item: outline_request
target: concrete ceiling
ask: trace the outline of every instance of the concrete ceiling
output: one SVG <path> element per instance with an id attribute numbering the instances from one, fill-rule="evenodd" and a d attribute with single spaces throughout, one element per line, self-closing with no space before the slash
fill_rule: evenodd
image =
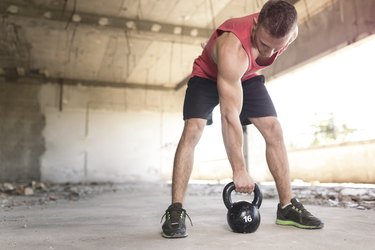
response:
<path id="1" fill-rule="evenodd" d="M 2 18 L 0 25 L 0 73 L 10 78 L 25 77 L 34 77 L 75 83 L 135 88 L 150 88 L 164 90 L 178 89 L 186 83 L 186 77 L 190 74 L 193 60 L 201 53 L 200 43 L 206 40 L 214 28 L 227 18 L 246 15 L 259 10 L 264 1 L 257 0 L 124 0 L 3 0 L 0 3 L 0 11 Z M 335 1 L 331 0 L 297 1 L 291 1 L 297 8 L 301 22 L 306 22 L 311 16 L 328 7 Z"/>

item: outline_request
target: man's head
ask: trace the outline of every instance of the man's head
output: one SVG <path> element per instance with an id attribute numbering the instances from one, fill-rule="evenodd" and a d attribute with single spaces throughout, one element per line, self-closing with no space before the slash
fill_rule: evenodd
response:
<path id="1" fill-rule="evenodd" d="M 297 12 L 294 6 L 286 1 L 278 0 L 269 0 L 262 8 L 259 15 L 258 20 L 254 24 L 254 44 L 258 49 L 261 56 L 271 56 L 271 55 L 287 45 L 293 37 L 297 30 Z"/>
<path id="2" fill-rule="evenodd" d="M 271 35 L 276 38 L 280 38 L 284 37 L 290 33 L 297 24 L 297 13 L 295 7 L 291 4 L 285 1 L 275 0 L 269 0 L 262 8 L 259 15 L 257 25 L 262 27 Z"/>

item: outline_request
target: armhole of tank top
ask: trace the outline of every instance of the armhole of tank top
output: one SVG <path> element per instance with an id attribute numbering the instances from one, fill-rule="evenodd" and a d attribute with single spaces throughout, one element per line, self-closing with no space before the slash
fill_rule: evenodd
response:
<path id="1" fill-rule="evenodd" d="M 225 32 L 229 32 L 231 31 L 223 30 L 218 28 L 216 31 L 216 37 L 219 37 L 221 35 Z"/>

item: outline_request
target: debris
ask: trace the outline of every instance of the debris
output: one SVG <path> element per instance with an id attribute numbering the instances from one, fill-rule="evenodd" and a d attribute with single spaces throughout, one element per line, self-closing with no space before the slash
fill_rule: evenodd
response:
<path id="1" fill-rule="evenodd" d="M 48 196 L 49 200 L 54 201 L 56 201 L 58 198 L 56 196 L 50 195 Z"/>
<path id="2" fill-rule="evenodd" d="M 9 183 L 2 183 L 4 184 L 0 185 L 0 191 L 2 192 L 9 193 L 14 191 L 15 189 L 13 185 Z"/>
<path id="3" fill-rule="evenodd" d="M 361 196 L 367 193 L 368 191 L 368 189 L 363 189 L 349 188 L 345 188 L 340 191 L 340 193 L 341 195 L 354 197 L 357 196 Z"/>
<path id="4" fill-rule="evenodd" d="M 24 195 L 33 195 L 34 194 L 34 190 L 32 188 L 28 187 L 27 186 L 24 190 Z"/>
<path id="5" fill-rule="evenodd" d="M 101 183 L 80 183 L 74 184 L 70 183 L 60 184 L 53 184 L 34 181 L 28 183 L 0 183 L 0 210 L 5 209 L 10 209 L 17 206 L 25 206 L 30 207 L 36 205 L 46 205 L 63 201 L 76 201 L 93 197 L 93 196 L 107 192 L 119 192 L 124 191 L 131 192 L 137 189 L 153 189 L 152 183 L 147 187 L 143 184 L 138 185 L 131 183 L 123 184 Z M 375 210 L 375 185 L 368 187 L 360 187 L 340 184 L 334 185 L 326 185 L 315 182 L 310 184 L 300 181 L 293 183 L 292 188 L 293 193 L 297 197 L 305 204 L 335 207 L 340 207 L 365 210 Z M 221 197 L 224 185 L 222 183 L 214 184 L 204 184 L 190 184 L 188 194 L 192 196 L 216 196 Z M 260 187 L 262 191 L 264 199 L 274 199 L 278 197 L 277 191 L 274 183 L 260 183 Z M 162 185 L 166 188 L 165 192 L 170 192 L 166 185 Z"/>
<path id="6" fill-rule="evenodd" d="M 329 199 L 328 201 L 329 205 L 333 207 L 337 207 L 339 204 L 340 203 L 336 200 Z"/>
<path id="7" fill-rule="evenodd" d="M 32 181 L 31 186 L 33 189 L 37 189 L 45 191 L 48 191 L 48 189 L 44 183 L 40 182 Z"/>
<path id="8" fill-rule="evenodd" d="M 76 201 L 81 199 L 85 199 L 104 192 L 113 192 L 117 189 L 112 186 L 114 185 L 105 183 L 101 184 L 94 183 L 90 184 L 82 183 L 73 184 L 69 183 L 63 184 L 52 184 L 35 181 L 28 183 L 0 183 L 0 209 L 9 209 L 18 206 L 25 206 L 29 207 L 35 205 L 46 205 L 50 203 L 54 203 L 65 200 Z"/>

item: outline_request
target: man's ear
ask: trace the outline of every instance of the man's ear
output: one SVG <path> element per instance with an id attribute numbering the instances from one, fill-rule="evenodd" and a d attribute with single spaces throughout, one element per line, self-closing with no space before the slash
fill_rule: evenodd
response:
<path id="1" fill-rule="evenodd" d="M 294 30 L 289 43 L 290 44 L 297 38 L 298 34 L 298 27 L 297 25 L 294 29 Z"/>

